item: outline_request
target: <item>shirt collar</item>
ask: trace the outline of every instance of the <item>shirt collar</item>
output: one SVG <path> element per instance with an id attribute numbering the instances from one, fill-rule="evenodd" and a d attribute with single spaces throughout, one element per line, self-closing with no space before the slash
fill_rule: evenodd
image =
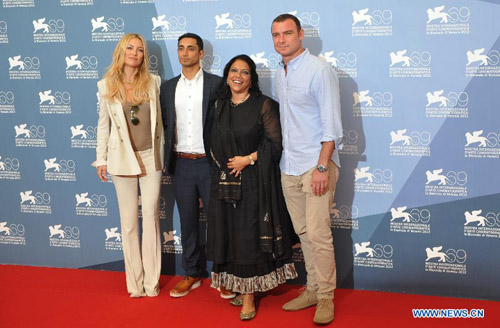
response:
<path id="1" fill-rule="evenodd" d="M 191 81 L 196 83 L 200 81 L 199 80 L 203 75 L 203 71 L 200 66 L 200 68 L 199 70 L 196 74 L 191 80 L 187 79 L 181 71 L 181 80 L 185 83 Z"/>
<path id="2" fill-rule="evenodd" d="M 297 68 L 308 54 L 309 56 L 309 51 L 306 47 L 305 50 L 298 56 L 294 58 L 288 62 L 287 67 L 290 69 L 296 69 L 296 66 Z M 284 67 L 285 65 L 283 61 L 281 61 L 280 64 Z"/>

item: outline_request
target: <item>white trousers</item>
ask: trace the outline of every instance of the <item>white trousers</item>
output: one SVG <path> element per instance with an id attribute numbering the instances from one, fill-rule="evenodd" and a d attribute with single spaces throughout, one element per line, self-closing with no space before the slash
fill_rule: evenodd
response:
<path id="1" fill-rule="evenodd" d="M 142 174 L 137 176 L 112 176 L 117 195 L 119 206 L 126 277 L 127 290 L 131 297 L 150 296 L 156 296 L 159 292 L 159 282 L 161 266 L 161 245 L 159 219 L 159 198 L 162 172 L 155 169 L 153 149 L 135 152 L 141 167 Z M 141 191 L 142 217 L 142 246 L 139 238 L 138 205 L 139 207 L 138 186 Z"/>

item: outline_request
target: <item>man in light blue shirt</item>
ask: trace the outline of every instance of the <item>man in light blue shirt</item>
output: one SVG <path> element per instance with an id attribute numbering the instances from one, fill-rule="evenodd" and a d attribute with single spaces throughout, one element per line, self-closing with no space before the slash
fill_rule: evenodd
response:
<path id="1" fill-rule="evenodd" d="M 271 30 L 275 49 L 282 57 L 282 67 L 276 71 L 274 80 L 276 97 L 280 104 L 280 113 L 283 141 L 283 153 L 280 164 L 282 175 L 282 186 L 288 210 L 291 216 L 294 228 L 300 239 L 307 273 L 307 287 L 298 297 L 283 305 L 284 310 L 293 311 L 316 305 L 316 311 L 313 321 L 320 324 L 330 323 L 334 317 L 333 292 L 336 286 L 336 270 L 330 220 L 330 214 L 340 165 L 338 151 L 343 135 L 341 122 L 339 85 L 335 70 L 323 60 L 310 54 L 302 45 L 304 34 L 299 21 L 294 15 L 282 14 L 274 19 Z"/>

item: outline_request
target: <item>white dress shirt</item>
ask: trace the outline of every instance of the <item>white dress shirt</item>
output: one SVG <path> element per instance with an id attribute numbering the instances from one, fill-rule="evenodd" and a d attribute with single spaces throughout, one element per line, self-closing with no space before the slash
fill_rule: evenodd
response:
<path id="1" fill-rule="evenodd" d="M 203 72 L 201 68 L 196 75 L 190 80 L 185 77 L 181 71 L 181 76 L 177 84 L 175 94 L 176 128 L 177 133 L 176 146 L 176 151 L 180 152 L 196 154 L 204 154 L 203 131 L 202 107 L 203 93 Z"/>

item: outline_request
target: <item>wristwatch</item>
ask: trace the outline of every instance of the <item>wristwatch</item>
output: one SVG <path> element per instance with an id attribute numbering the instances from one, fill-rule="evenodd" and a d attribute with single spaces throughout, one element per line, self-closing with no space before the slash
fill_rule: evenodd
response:
<path id="1" fill-rule="evenodd" d="M 249 157 L 250 161 L 250 165 L 254 165 L 255 164 L 255 160 L 254 162 L 252 155 L 247 156 Z"/>
<path id="2" fill-rule="evenodd" d="M 328 170 L 328 167 L 327 167 L 323 165 L 318 165 L 317 168 L 318 171 L 322 173 L 325 172 L 329 171 Z"/>

